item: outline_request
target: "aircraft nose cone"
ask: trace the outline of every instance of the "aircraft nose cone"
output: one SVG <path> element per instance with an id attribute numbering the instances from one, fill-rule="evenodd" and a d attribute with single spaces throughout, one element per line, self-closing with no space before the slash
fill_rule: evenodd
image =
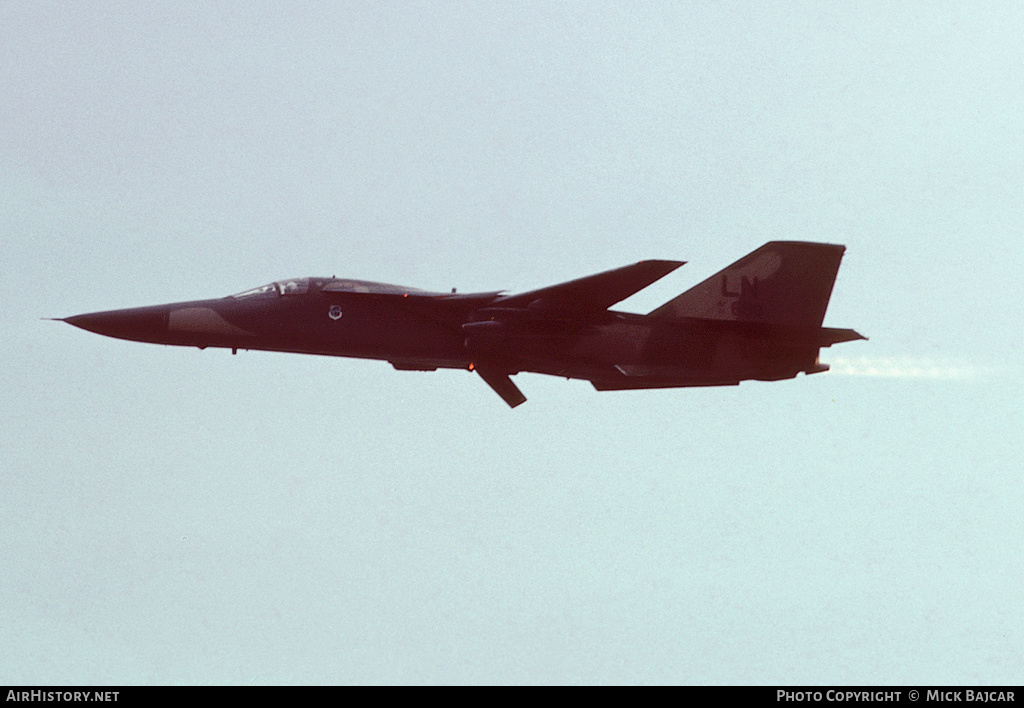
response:
<path id="1" fill-rule="evenodd" d="M 130 309 L 83 314 L 66 318 L 63 321 L 82 329 L 106 336 L 137 341 L 156 341 L 167 331 L 167 310 L 162 308 L 134 308 Z"/>

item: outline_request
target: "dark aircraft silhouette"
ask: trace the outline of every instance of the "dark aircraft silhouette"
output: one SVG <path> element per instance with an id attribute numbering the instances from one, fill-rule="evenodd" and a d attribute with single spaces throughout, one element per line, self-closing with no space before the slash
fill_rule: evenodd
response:
<path id="1" fill-rule="evenodd" d="M 512 408 L 527 400 L 508 376 L 524 371 L 589 380 L 599 390 L 735 385 L 744 380 L 778 380 L 829 370 L 819 359 L 819 347 L 865 338 L 853 330 L 821 326 L 845 246 L 798 242 L 770 242 L 644 316 L 607 309 L 683 265 L 677 261 L 649 260 L 569 282 L 511 296 L 500 291 L 468 294 L 431 292 L 375 282 L 313 277 L 280 281 L 223 298 L 85 314 L 62 320 L 77 327 L 115 338 L 171 345 L 263 350 L 387 360 L 398 370 L 432 371 L 442 367 L 475 371 Z"/>

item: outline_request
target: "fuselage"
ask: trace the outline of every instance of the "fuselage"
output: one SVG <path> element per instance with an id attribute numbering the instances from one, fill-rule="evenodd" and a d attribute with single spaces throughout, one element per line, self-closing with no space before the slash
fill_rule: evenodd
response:
<path id="1" fill-rule="evenodd" d="M 808 334 L 794 333 L 782 340 L 776 329 L 699 319 L 666 319 L 608 310 L 597 318 L 575 319 L 570 311 L 501 307 L 500 293 L 455 294 L 435 293 L 378 283 L 322 278 L 303 278 L 279 282 L 227 297 L 79 315 L 65 321 L 84 329 L 118 338 L 169 345 L 273 351 L 386 360 L 399 369 L 432 370 L 439 368 L 472 369 L 483 364 L 510 374 L 526 371 L 589 380 L 602 389 L 734 384 L 749 378 L 775 380 L 814 370 L 819 343 Z"/>
<path id="2" fill-rule="evenodd" d="M 464 369 L 475 372 L 512 408 L 527 400 L 509 377 L 523 371 L 589 380 L 599 390 L 728 385 L 749 379 L 778 380 L 829 369 L 818 361 L 819 347 L 865 338 L 853 330 L 822 327 L 823 319 L 845 246 L 830 244 L 771 241 L 644 316 L 609 309 L 684 264 L 680 261 L 648 260 L 522 293 L 440 293 L 375 282 L 332 278 L 303 278 L 279 281 L 227 297 L 80 315 L 63 320 L 75 326 L 112 337 L 171 345 L 262 350 L 385 360 L 400 370 Z"/>

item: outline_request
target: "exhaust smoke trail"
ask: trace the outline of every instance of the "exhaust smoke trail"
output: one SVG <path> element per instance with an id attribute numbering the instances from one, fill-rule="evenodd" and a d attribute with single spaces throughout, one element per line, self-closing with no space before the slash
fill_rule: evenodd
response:
<path id="1" fill-rule="evenodd" d="M 831 373 L 843 375 L 897 378 L 941 379 L 947 380 L 977 378 L 985 373 L 990 369 L 946 359 L 911 357 L 860 357 L 856 358 L 836 357 L 829 361 Z"/>

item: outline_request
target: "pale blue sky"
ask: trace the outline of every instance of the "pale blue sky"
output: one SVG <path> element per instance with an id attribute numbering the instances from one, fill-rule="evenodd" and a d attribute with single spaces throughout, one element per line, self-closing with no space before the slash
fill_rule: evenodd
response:
<path id="1" fill-rule="evenodd" d="M 612 3 L 72 3 L 8 2 L 0 4 L 0 323 L 0 683 L 252 683 L 451 682 L 1017 684 L 1024 652 L 1021 371 L 1019 282 L 1024 266 L 1024 10 L 1019 3 Z M 690 263 L 623 306 L 644 313 L 770 239 L 823 241 L 848 245 L 826 322 L 871 337 L 822 352 L 833 373 L 731 388 L 597 393 L 587 383 L 530 375 L 516 377 L 530 402 L 512 411 L 477 378 L 464 372 L 406 373 L 369 361 L 153 346 L 107 339 L 38 318 L 230 294 L 277 278 L 334 274 L 440 290 L 528 290 L 652 257 Z"/>

